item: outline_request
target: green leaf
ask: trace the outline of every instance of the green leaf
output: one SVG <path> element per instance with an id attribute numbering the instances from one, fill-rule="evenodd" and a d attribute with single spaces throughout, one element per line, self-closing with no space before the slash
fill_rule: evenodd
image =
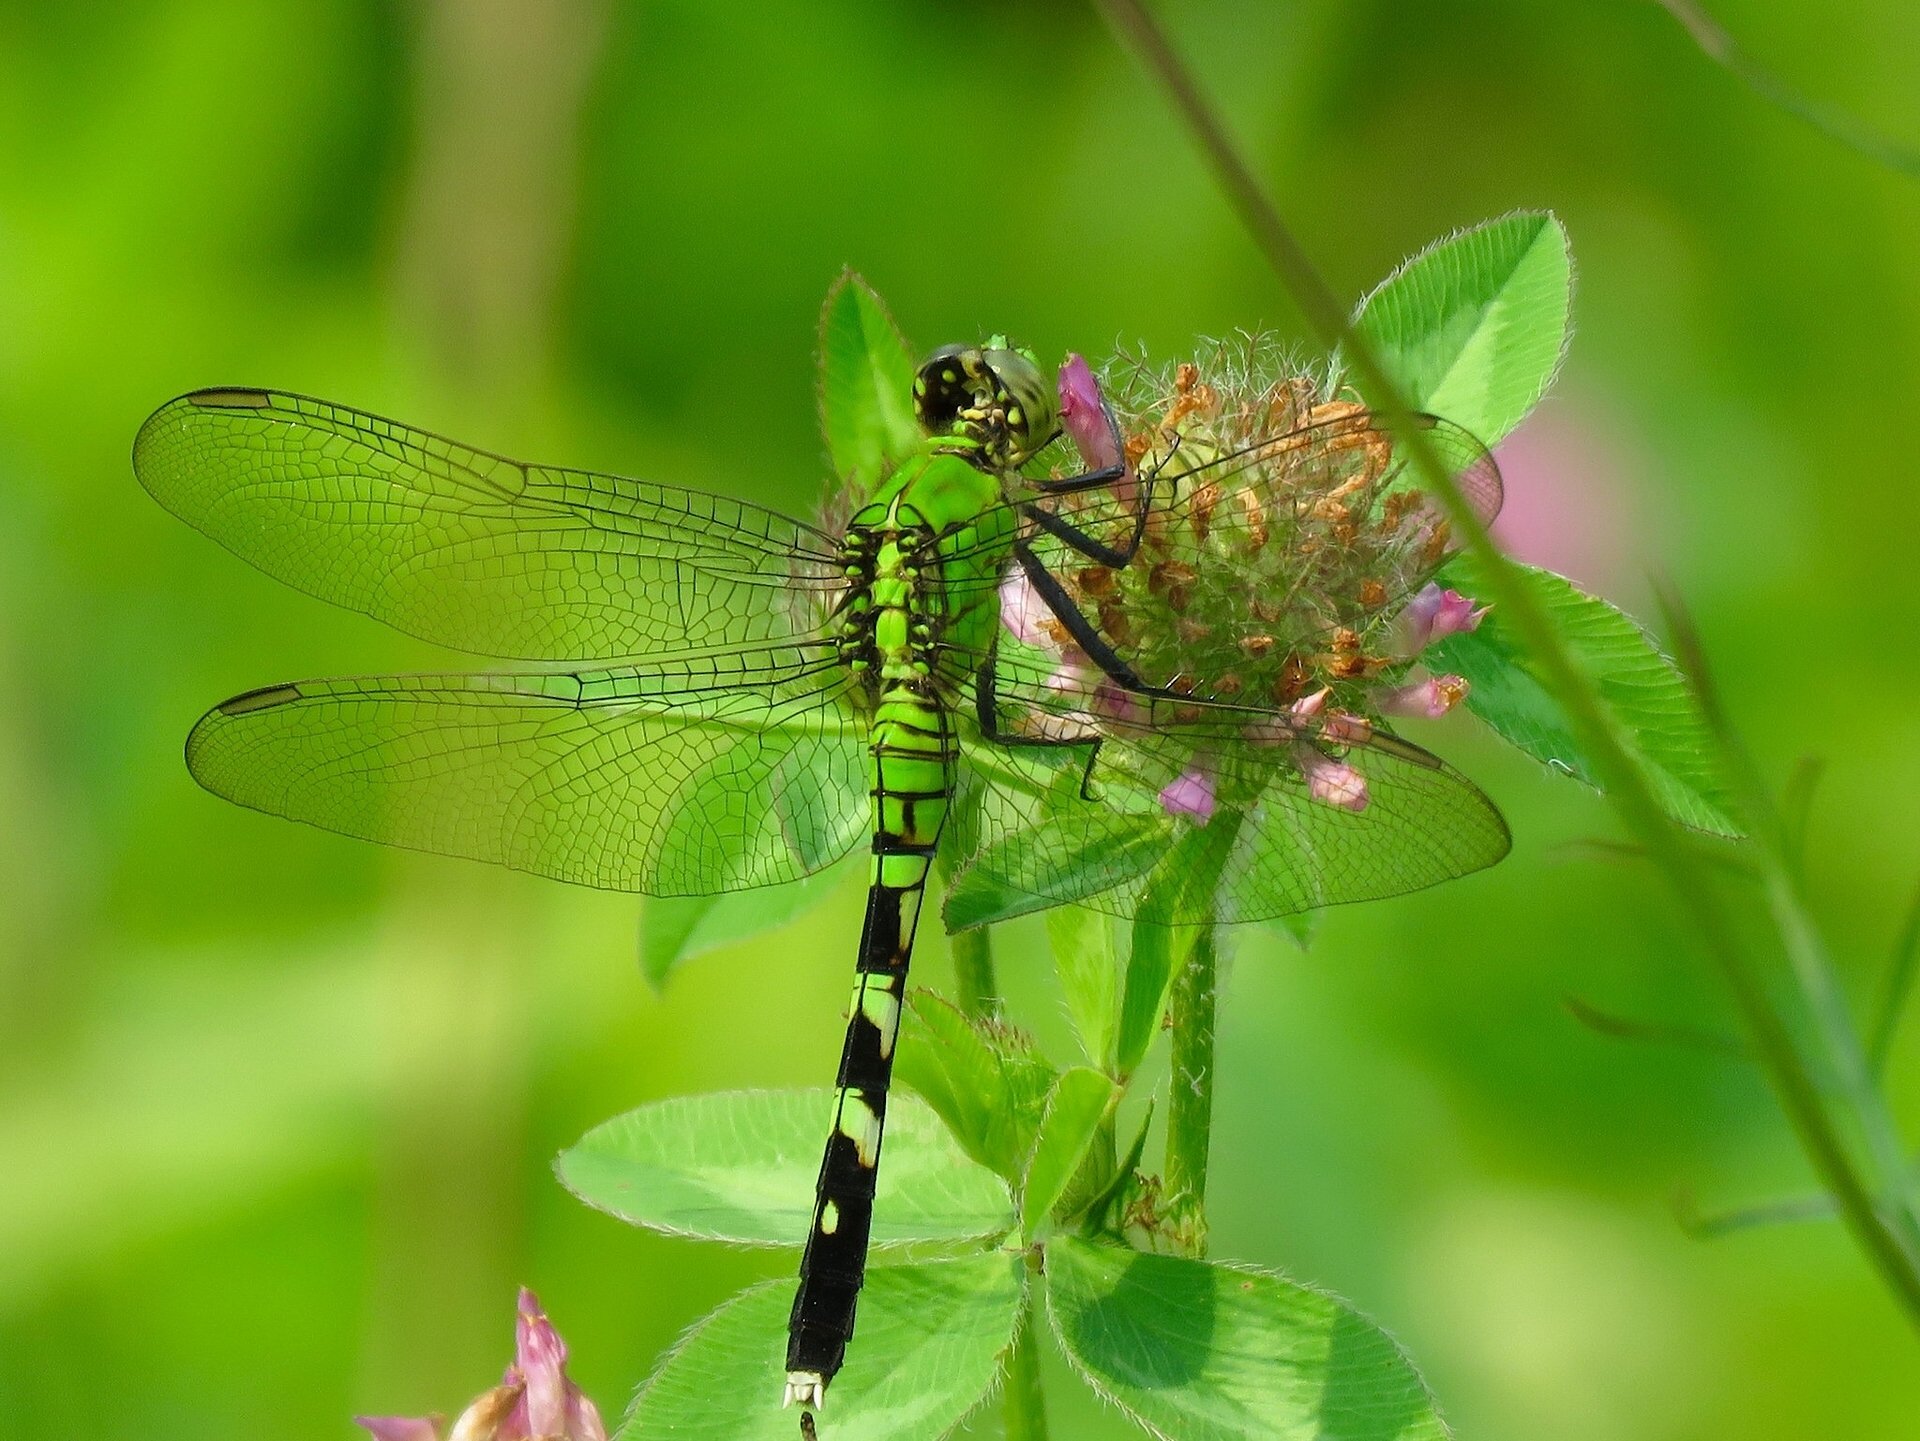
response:
<path id="1" fill-rule="evenodd" d="M 789 923 L 840 889 L 854 872 L 864 870 L 864 859 L 836 865 L 793 882 L 693 897 L 647 897 L 642 908 L 641 971 L 656 992 L 662 989 L 670 973 L 686 960 L 766 933 Z"/>
<path id="2" fill-rule="evenodd" d="M 967 1155 L 1013 1184 L 1021 1179 L 1056 1075 L 1026 1034 L 998 1021 L 970 1019 L 947 1001 L 922 989 L 911 991 L 895 1061 L 897 1082 L 918 1094 L 947 1125 Z M 891 1135 L 887 1152 L 891 1164 Z"/>
<path id="3" fill-rule="evenodd" d="M 921 445 L 922 437 L 912 409 L 913 357 L 879 297 L 860 275 L 845 270 L 830 289 L 823 309 L 820 334 L 820 407 L 823 430 L 835 472 L 859 491 L 867 491 Z"/>
<path id="4" fill-rule="evenodd" d="M 1046 924 L 1057 973 L 1087 1061 L 1103 1069 L 1113 1066 L 1120 978 L 1111 918 L 1083 906 L 1057 906 L 1046 913 Z"/>
<path id="5" fill-rule="evenodd" d="M 1234 831 L 1243 818 L 1224 810 L 1205 828 L 1186 827 L 1151 875 L 1137 910 L 1126 971 L 1116 1047 L 1117 1073 L 1129 1076 L 1140 1064 L 1159 1032 L 1172 985 L 1189 958 L 1204 926 L 1213 923 L 1216 891 L 1222 867 L 1233 851 Z"/>
<path id="6" fill-rule="evenodd" d="M 597 1126 L 558 1159 L 556 1170 L 564 1185 L 587 1204 L 652 1230 L 750 1245 L 798 1247 L 807 1235 L 822 1144 L 832 1120 L 834 1093 L 828 1089 L 708 1094 L 654 1102 Z M 937 1117 L 909 1096 L 890 1101 L 873 1226 L 874 1245 L 981 1240 L 1005 1233 L 1014 1221 L 1007 1185 L 966 1156 Z"/>
<path id="7" fill-rule="evenodd" d="M 1047 858 L 1047 896 L 1036 895 L 1031 884 L 1023 886 L 1007 878 L 1027 873 L 1036 836 L 1020 830 L 995 835 L 952 875 L 943 906 L 943 918 L 950 931 L 1003 922 L 1114 888 L 1116 880 L 1144 873 L 1162 855 L 1175 828 L 1163 819 L 1155 821 L 1117 813 L 1075 828 L 1070 849 L 1055 849 Z M 1062 837 L 1049 830 L 1044 839 L 1057 847 Z"/>
<path id="8" fill-rule="evenodd" d="M 1714 760 L 1719 749 L 1685 677 L 1633 618 L 1550 572 L 1520 564 L 1519 569 L 1576 658 L 1594 682 L 1618 734 L 1644 770 L 1668 814 L 1689 827 L 1725 836 L 1741 835 L 1729 786 Z M 1534 758 L 1595 785 L 1591 757 L 1577 739 L 1571 720 L 1541 681 L 1531 661 L 1496 609 L 1473 631 L 1450 636 L 1425 653 L 1432 668 L 1464 675 L 1471 687 L 1465 704 L 1496 732 Z M 1480 572 L 1471 558 L 1460 555 L 1446 565 L 1439 580 L 1469 595 L 1484 594 Z"/>
<path id="9" fill-rule="evenodd" d="M 1548 212 L 1518 212 L 1448 236 L 1407 261 L 1360 304 L 1355 327 L 1371 343 L 1412 406 L 1456 422 L 1491 447 L 1518 425 L 1546 391 L 1564 355 L 1569 336 L 1572 269 L 1566 234 L 1557 219 Z"/>
<path id="10" fill-rule="evenodd" d="M 1065 1195 L 1087 1157 L 1102 1119 L 1119 1100 L 1120 1088 L 1100 1071 L 1078 1066 L 1063 1072 L 1056 1082 L 1037 1135 L 1020 1202 L 1022 1238 L 1031 1242 Z M 1105 1175 L 1096 1182 L 1104 1190 Z"/>
<path id="11" fill-rule="evenodd" d="M 995 1385 L 1001 1356 L 1012 1342 L 1024 1292 L 1024 1264 L 1019 1257 L 991 1254 L 934 1263 L 869 1269 L 860 1299 L 859 1330 L 822 1412 L 819 1431 L 833 1441 L 935 1441 L 951 1432 Z M 800 1434 L 796 1414 L 780 1406 L 785 1380 L 784 1353 L 793 1282 L 775 1281 L 746 1290 L 703 1319 L 666 1355 L 639 1393 L 617 1436 L 625 1441 L 792 1441 Z"/>
<path id="12" fill-rule="evenodd" d="M 1156 1437 L 1192 1441 L 1443 1441 L 1448 1433 L 1418 1372 L 1393 1340 L 1352 1309 L 1332 1297 L 1253 1268 L 1143 1253 L 1061 1237 L 1047 1247 L 1047 1307 L 1055 1332 L 1071 1363 L 1092 1388 Z"/>

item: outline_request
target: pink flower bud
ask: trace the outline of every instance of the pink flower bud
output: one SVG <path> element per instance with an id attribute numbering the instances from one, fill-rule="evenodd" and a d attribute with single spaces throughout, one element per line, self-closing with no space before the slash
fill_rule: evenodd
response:
<path id="1" fill-rule="evenodd" d="M 1448 674 L 1437 676 L 1380 692 L 1374 698 L 1382 714 L 1436 718 L 1446 714 L 1469 693 L 1469 683 L 1461 676 Z"/>
<path id="2" fill-rule="evenodd" d="M 1400 643 L 1403 654 L 1416 654 L 1430 644 L 1454 634 L 1475 630 L 1488 613 L 1489 607 L 1475 608 L 1474 602 L 1456 591 L 1428 583 L 1409 603 L 1399 618 Z"/>
<path id="3" fill-rule="evenodd" d="M 1349 764 L 1336 760 L 1312 747 L 1303 745 L 1296 752 L 1296 758 L 1306 777 L 1311 798 L 1324 804 L 1355 813 L 1363 812 L 1370 802 L 1368 787 L 1364 776 Z"/>
<path id="4" fill-rule="evenodd" d="M 1184 815 L 1203 827 L 1211 820 L 1217 805 L 1214 779 L 1207 770 L 1196 764 L 1190 766 L 1159 792 L 1159 800 L 1169 815 Z"/>
<path id="5" fill-rule="evenodd" d="M 1085 359 L 1077 354 L 1070 354 L 1058 373 L 1058 389 L 1062 424 L 1090 471 L 1122 464 L 1123 454 L 1118 429 L 1104 403 L 1097 380 Z"/>
<path id="6" fill-rule="evenodd" d="M 1319 733 L 1328 742 L 1338 744 L 1363 744 L 1372 739 L 1373 725 L 1367 718 L 1347 712 L 1337 712 L 1328 716 Z"/>
<path id="7" fill-rule="evenodd" d="M 516 1354 L 514 1368 L 524 1387 L 524 1413 L 529 1434 L 535 1437 L 558 1436 L 564 1433 L 567 1393 L 570 1385 L 565 1374 L 566 1347 L 541 1309 L 534 1293 L 525 1288 L 520 1291 L 516 1324 Z"/>
<path id="8" fill-rule="evenodd" d="M 1299 720 L 1307 720 L 1318 716 L 1324 708 L 1325 704 L 1331 693 L 1330 687 L 1323 687 L 1318 690 L 1293 702 L 1290 708 L 1290 715 Z"/>

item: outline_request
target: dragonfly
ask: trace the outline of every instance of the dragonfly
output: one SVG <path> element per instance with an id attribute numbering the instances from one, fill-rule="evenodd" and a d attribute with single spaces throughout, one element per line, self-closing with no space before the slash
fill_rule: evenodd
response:
<path id="1" fill-rule="evenodd" d="M 1312 718 L 1289 717 L 1288 746 L 1258 741 L 1274 713 L 1142 671 L 1061 578 L 1130 564 L 1154 526 L 1181 522 L 1223 478 L 1317 446 L 1332 465 L 1354 455 L 1355 417 L 1335 429 L 1304 424 L 1173 471 L 1167 465 L 1045 466 L 1063 447 L 1055 379 L 1032 355 L 998 340 L 935 350 L 911 382 L 918 439 L 899 445 L 844 524 L 812 524 L 718 493 L 520 461 L 355 409 L 274 389 L 212 388 L 176 397 L 143 423 L 133 452 L 137 478 L 164 507 L 278 580 L 425 640 L 513 664 L 509 669 L 278 682 L 220 702 L 189 733 L 186 762 L 201 786 L 240 805 L 375 842 L 485 861 L 582 885 L 671 897 L 793 882 L 868 845 L 869 885 L 833 1107 L 789 1328 L 784 1401 L 819 1408 L 853 1337 L 910 957 L 935 856 L 979 868 L 1038 906 L 1070 901 L 1132 914 L 1157 857 L 1201 829 L 1165 804 L 1163 791 L 1200 753 L 1237 799 L 1237 824 L 1216 826 L 1217 917 L 1234 922 L 1413 890 L 1493 864 L 1509 847 L 1500 813 L 1468 779 L 1385 728 L 1316 735 Z M 1028 584 L 1129 706 L 1064 711 L 1049 658 L 1014 642 L 1001 618 L 1009 582 Z M 1296 756 L 1303 745 L 1317 754 L 1365 754 L 1371 801 L 1359 812 L 1317 802 Z M 1464 485 L 1497 498 L 1494 463 L 1465 433 L 1436 428 Z M 1371 447 L 1396 443 L 1365 414 L 1356 423 Z"/>

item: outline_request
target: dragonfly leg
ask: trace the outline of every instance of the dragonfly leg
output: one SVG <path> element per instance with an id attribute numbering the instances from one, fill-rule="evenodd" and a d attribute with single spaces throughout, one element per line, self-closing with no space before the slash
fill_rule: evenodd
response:
<path id="1" fill-rule="evenodd" d="M 1013 545 L 1013 553 L 1028 581 L 1067 631 L 1072 640 L 1102 672 L 1123 688 L 1134 693 L 1148 695 L 1171 695 L 1165 688 L 1153 686 L 1142 680 L 1120 656 L 1081 610 L 1059 581 L 1023 540 Z"/>

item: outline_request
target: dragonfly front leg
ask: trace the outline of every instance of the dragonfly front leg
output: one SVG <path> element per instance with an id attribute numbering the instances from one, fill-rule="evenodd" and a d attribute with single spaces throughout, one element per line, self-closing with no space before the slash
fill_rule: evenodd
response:
<path id="1" fill-rule="evenodd" d="M 1150 685 L 1137 675 L 1080 609 L 1061 583 L 1024 540 L 1014 543 L 1013 554 L 1028 581 L 1077 645 L 1098 668 L 1118 685 L 1133 693 L 1157 696 L 1172 694 L 1164 688 Z"/>

